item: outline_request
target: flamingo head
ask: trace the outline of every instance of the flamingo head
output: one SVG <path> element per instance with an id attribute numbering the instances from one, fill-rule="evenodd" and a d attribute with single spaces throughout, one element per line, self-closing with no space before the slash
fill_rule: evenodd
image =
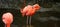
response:
<path id="1" fill-rule="evenodd" d="M 5 24 L 11 24 L 13 21 L 13 15 L 10 13 L 5 13 L 4 15 L 3 13 L 2 20 Z"/>
<path id="2" fill-rule="evenodd" d="M 37 10 L 41 9 L 39 8 L 41 7 L 37 4 L 33 5 L 33 8 Z"/>

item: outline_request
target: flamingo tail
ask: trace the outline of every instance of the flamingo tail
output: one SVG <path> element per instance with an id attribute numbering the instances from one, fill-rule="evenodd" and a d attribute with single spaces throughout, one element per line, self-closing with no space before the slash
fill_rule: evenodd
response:
<path id="1" fill-rule="evenodd" d="M 20 12 L 23 13 L 23 9 L 20 9 Z"/>

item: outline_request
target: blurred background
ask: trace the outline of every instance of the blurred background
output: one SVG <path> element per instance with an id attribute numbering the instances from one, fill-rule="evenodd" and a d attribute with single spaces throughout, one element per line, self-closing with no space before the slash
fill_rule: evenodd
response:
<path id="1" fill-rule="evenodd" d="M 20 9 L 24 7 L 24 5 L 26 6 L 26 5 L 31 4 L 32 6 L 33 4 L 38 3 L 41 6 L 41 9 L 36 12 L 32 17 L 32 27 L 60 27 L 60 0 L 0 0 L 0 27 L 4 27 L 5 24 L 2 22 L 2 15 L 3 13 L 10 12 L 13 14 L 14 17 L 14 20 L 13 23 L 11 24 L 11 27 L 26 27 L 26 16 L 25 17 L 22 17 L 22 15 L 21 14 Z M 24 4 L 25 3 L 25 4 Z"/>

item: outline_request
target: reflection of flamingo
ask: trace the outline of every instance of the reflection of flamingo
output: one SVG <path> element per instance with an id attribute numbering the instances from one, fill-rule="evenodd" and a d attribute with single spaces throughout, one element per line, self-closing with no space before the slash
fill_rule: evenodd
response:
<path id="1" fill-rule="evenodd" d="M 29 23 L 31 27 L 31 16 L 37 11 L 35 10 L 39 10 L 40 6 L 37 4 L 36 4 L 32 6 L 30 5 L 26 6 L 22 11 L 21 9 L 22 16 L 26 15 L 27 17 L 27 25 L 28 23 L 28 16 L 30 16 L 30 18 Z"/>
<path id="2" fill-rule="evenodd" d="M 4 13 L 2 17 L 2 21 L 4 22 L 6 26 L 4 27 L 10 27 L 10 25 L 13 21 L 13 15 L 10 13 Z"/>

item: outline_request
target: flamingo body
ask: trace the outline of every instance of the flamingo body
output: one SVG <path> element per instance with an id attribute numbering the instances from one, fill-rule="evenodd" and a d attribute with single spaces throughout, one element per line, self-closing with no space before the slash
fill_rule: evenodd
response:
<path id="1" fill-rule="evenodd" d="M 29 10 L 33 8 L 31 7 L 33 6 L 30 5 L 26 6 L 22 11 L 21 9 L 22 16 L 26 15 L 26 14 L 31 11 Z"/>
<path id="2" fill-rule="evenodd" d="M 26 16 L 31 16 L 35 13 L 35 9 L 32 8 L 31 10 L 30 8 L 26 14 Z"/>

